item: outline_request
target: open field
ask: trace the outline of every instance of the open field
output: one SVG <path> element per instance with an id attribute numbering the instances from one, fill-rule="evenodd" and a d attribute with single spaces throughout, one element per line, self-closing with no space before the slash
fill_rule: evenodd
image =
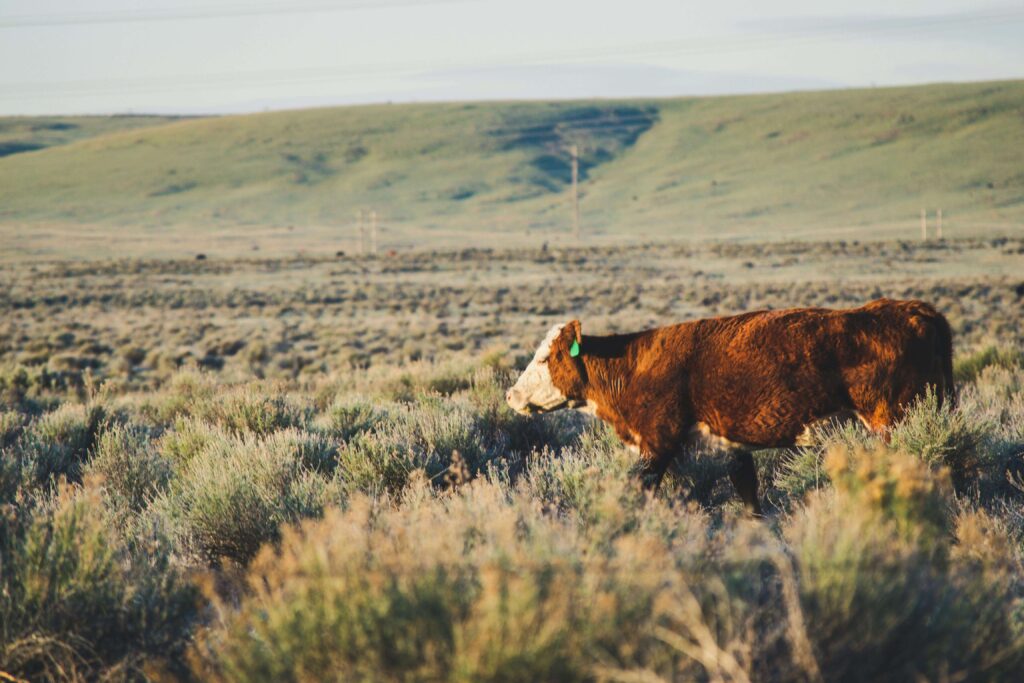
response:
<path id="1" fill-rule="evenodd" d="M 582 209 L 588 244 L 619 243 L 626 238 L 843 239 L 901 239 L 917 235 L 919 209 L 944 209 L 947 237 L 1019 235 L 1024 219 L 1024 180 L 1019 161 L 1019 141 L 1024 135 L 1024 81 L 752 96 L 629 101 L 405 105 L 335 108 L 168 121 L 143 118 L 98 120 L 0 119 L 0 144 L 47 147 L 0 157 L 0 240 L 5 258 L 186 257 L 200 252 L 220 255 L 352 252 L 357 244 L 354 214 L 361 209 L 380 212 L 382 246 L 401 250 L 436 245 L 521 246 L 565 239 L 571 227 L 569 145 L 580 145 Z M 51 126 L 78 125 L 55 139 L 39 139 Z"/>
<path id="2" fill-rule="evenodd" d="M 541 330 L 575 316 L 585 321 L 585 332 L 598 334 L 624 331 L 693 318 L 799 305 L 853 306 L 879 296 L 924 298 L 938 306 L 952 322 L 960 348 L 1024 343 L 1020 306 L 1024 292 L 1024 239 L 911 242 L 724 244 L 650 244 L 635 246 L 550 249 L 431 251 L 379 257 L 142 261 L 136 260 L 10 264 L 0 267 L 0 305 L 7 311 L 1 324 L 0 362 L 17 363 L 62 385 L 79 386 L 87 374 L 131 387 L 157 387 L 171 371 L 189 367 L 210 368 L 233 380 L 252 376 L 291 379 L 374 366 L 443 359 L 452 354 L 532 353 Z"/>
<path id="3" fill-rule="evenodd" d="M 378 257 L 326 257 L 3 261 L 0 274 L 0 671 L 28 680 L 733 681 L 1004 681 L 1024 665 L 1024 237 L 932 241 L 605 244 L 601 246 L 413 251 Z M 955 337 L 959 407 L 917 404 L 886 445 L 854 424 L 821 430 L 806 449 L 757 452 L 767 519 L 745 518 L 716 455 L 707 452 L 675 468 L 655 497 L 642 493 L 631 473 L 635 458 L 601 425 L 573 412 L 526 418 L 505 407 L 502 393 L 550 324 L 577 317 L 594 334 L 768 307 L 857 305 L 878 296 L 925 298 L 950 318 Z"/>

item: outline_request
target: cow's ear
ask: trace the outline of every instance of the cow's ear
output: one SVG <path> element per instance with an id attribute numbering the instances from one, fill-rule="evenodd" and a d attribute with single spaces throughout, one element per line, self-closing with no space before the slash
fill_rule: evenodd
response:
<path id="1" fill-rule="evenodd" d="M 578 343 L 582 345 L 582 339 L 581 324 L 579 320 L 572 320 L 568 325 L 572 333 L 572 339 Z"/>
<path id="2" fill-rule="evenodd" d="M 582 347 L 582 339 L 581 324 L 579 320 L 572 320 L 567 326 L 569 334 L 568 337 L 570 344 L 570 355 L 574 357 L 578 356 Z"/>

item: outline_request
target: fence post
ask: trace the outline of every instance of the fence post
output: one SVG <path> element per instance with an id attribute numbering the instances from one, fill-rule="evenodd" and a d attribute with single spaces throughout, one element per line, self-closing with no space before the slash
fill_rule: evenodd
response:
<path id="1" fill-rule="evenodd" d="M 377 253 L 378 244 L 377 225 L 377 212 L 373 209 L 370 213 L 371 233 L 371 250 L 373 254 Z"/>
<path id="2" fill-rule="evenodd" d="M 365 239 L 364 210 L 360 209 L 357 213 L 358 226 L 359 240 L 358 238 L 359 250 L 359 254 L 364 255 L 366 251 Z"/>
<path id="3" fill-rule="evenodd" d="M 578 240 L 581 236 L 580 213 L 578 191 L 578 145 L 573 144 L 570 149 L 571 160 L 572 195 L 573 207 L 573 215 L 574 235 Z"/>

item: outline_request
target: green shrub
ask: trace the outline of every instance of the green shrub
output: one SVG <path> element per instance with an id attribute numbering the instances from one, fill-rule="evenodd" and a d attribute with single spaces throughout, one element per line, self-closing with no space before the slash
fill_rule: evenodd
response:
<path id="1" fill-rule="evenodd" d="M 939 407 L 936 395 L 930 391 L 910 406 L 903 420 L 892 429 L 891 444 L 894 449 L 913 454 L 929 464 L 948 466 L 958 490 L 963 490 L 976 482 L 980 471 L 985 467 L 988 453 L 986 446 L 990 436 L 994 430 L 994 425 L 977 419 L 966 411 L 958 409 L 946 401 Z"/>
<path id="2" fill-rule="evenodd" d="M 413 470 L 423 470 L 428 478 L 439 485 L 445 482 L 443 478 L 456 458 L 469 469 L 469 474 L 475 474 L 491 460 L 505 454 L 504 443 L 482 435 L 478 419 L 463 405 L 445 401 L 437 397 L 421 396 L 413 406 L 398 406 L 388 413 L 388 418 L 379 420 L 371 431 L 362 431 L 344 445 L 339 454 L 340 465 L 338 475 L 348 491 L 399 493 L 405 486 Z"/>
<path id="3" fill-rule="evenodd" d="M 237 434 L 252 433 L 259 435 L 265 435 L 275 431 L 303 425 L 307 420 L 307 415 L 303 409 L 283 395 L 272 395 L 256 390 L 246 388 L 236 390 L 218 398 L 209 408 L 207 414 L 215 421 Z"/>
<path id="4" fill-rule="evenodd" d="M 172 428 L 166 431 L 159 439 L 156 445 L 160 453 L 179 468 L 190 461 L 214 442 L 224 437 L 224 433 L 221 429 L 206 422 L 193 418 L 178 418 L 174 423 Z"/>
<path id="5" fill-rule="evenodd" d="M 431 377 L 426 381 L 425 388 L 428 392 L 438 394 L 444 396 L 449 396 L 457 392 L 465 390 L 472 386 L 471 378 L 467 377 L 465 373 L 449 372 Z"/>
<path id="6" fill-rule="evenodd" d="M 826 471 L 836 486 L 834 493 L 820 494 L 797 512 L 786 528 L 786 538 L 792 546 L 799 575 L 799 590 L 811 641 L 825 680 L 896 681 L 939 678 L 954 671 L 968 680 L 1003 680 L 1023 662 L 1024 643 L 1008 621 L 1010 596 L 1007 584 L 989 584 L 950 560 L 949 536 L 950 488 L 947 475 L 934 471 L 918 459 L 884 450 L 851 453 L 835 448 L 826 459 Z"/>
<path id="7" fill-rule="evenodd" d="M 962 410 L 973 416 L 974 419 L 994 425 L 998 437 L 1005 440 L 1024 443 L 1024 368 L 1011 369 L 996 367 L 990 367 L 982 371 L 975 383 L 966 386 L 960 393 L 959 405 Z"/>
<path id="8" fill-rule="evenodd" d="M 787 508 L 800 503 L 810 491 L 826 487 L 831 483 L 824 467 L 824 460 L 826 453 L 833 449 L 844 449 L 848 451 L 860 451 L 879 446 L 879 439 L 856 421 L 847 421 L 823 424 L 812 430 L 809 444 L 792 450 L 782 455 L 774 474 L 774 484 L 779 498 Z"/>
<path id="9" fill-rule="evenodd" d="M 21 459 L 32 481 L 38 484 L 44 484 L 57 477 L 65 477 L 71 480 L 80 480 L 82 468 L 90 456 L 90 452 L 105 417 L 105 410 L 99 405 L 85 405 L 68 403 L 36 419 L 22 433 L 14 449 L 15 456 Z"/>
<path id="10" fill-rule="evenodd" d="M 387 413 L 376 404 L 364 398 L 354 398 L 344 397 L 336 400 L 328 411 L 327 421 L 330 431 L 343 441 L 348 441 L 366 432 L 370 432 L 387 417 Z"/>
<path id="11" fill-rule="evenodd" d="M 205 374 L 193 371 L 177 372 L 170 378 L 164 391 L 146 399 L 139 410 L 149 420 L 159 425 L 171 424 L 177 419 L 195 414 L 196 411 L 209 404 L 218 394 L 218 389 L 212 378 Z"/>
<path id="12" fill-rule="evenodd" d="M 499 487 L 483 484 L 467 487 L 467 495 L 448 504 L 434 497 L 423 478 L 409 486 L 404 510 L 379 510 L 370 500 L 357 499 L 346 512 L 331 511 L 322 521 L 285 533 L 279 551 L 265 550 L 249 569 L 248 593 L 237 607 L 223 605 L 218 622 L 198 639 L 194 652 L 195 676 L 211 680 L 320 680 L 591 681 L 595 656 L 618 658 L 626 656 L 648 618 L 662 573 L 639 573 L 640 553 L 631 552 L 615 563 L 608 554 L 588 559 L 578 535 L 558 521 L 538 514 L 526 500 L 509 505 Z M 654 654 L 633 652 L 634 661 L 655 662 Z M 353 552 L 353 548 L 372 548 L 372 552 Z"/>
<path id="13" fill-rule="evenodd" d="M 222 434 L 212 439 L 194 456 L 179 463 L 171 488 L 161 497 L 159 506 L 175 523 L 180 539 L 205 560 L 216 565 L 224 557 L 244 565 L 264 543 L 276 539 L 280 525 L 321 513 L 324 504 L 335 495 L 329 478 L 319 473 L 328 458 L 329 447 L 317 437 L 290 430 L 265 437 L 248 434 L 241 436 Z"/>
<path id="14" fill-rule="evenodd" d="M 640 494 L 638 481 L 631 478 L 631 471 L 636 457 L 627 451 L 609 427 L 601 425 L 586 431 L 580 436 L 576 445 L 557 452 L 549 449 L 534 452 L 529 455 L 526 468 L 518 484 L 546 506 L 571 515 L 585 525 L 597 525 L 607 514 L 606 504 L 621 505 L 625 508 L 637 504 Z"/>
<path id="15" fill-rule="evenodd" d="M 0 403 L 14 407 L 22 406 L 32 391 L 34 383 L 26 367 L 19 365 L 12 366 L 6 365 L 0 368 Z"/>
<path id="16" fill-rule="evenodd" d="M 112 428 L 101 435 L 96 445 L 95 454 L 87 470 L 101 476 L 106 490 L 115 508 L 125 514 L 138 513 L 159 493 L 166 489 L 173 474 L 172 462 L 160 453 L 153 435 L 148 429 L 139 426 L 121 425 Z"/>
<path id="17" fill-rule="evenodd" d="M 11 446 L 20 434 L 25 423 L 25 418 L 21 413 L 14 411 L 0 410 L 0 448 L 5 448 Z"/>
<path id="18" fill-rule="evenodd" d="M 141 410 L 151 421 L 159 425 L 166 425 L 188 417 L 223 426 L 237 434 L 249 432 L 262 435 L 278 430 L 307 424 L 309 413 L 275 387 L 259 384 L 235 387 L 226 390 L 217 387 L 209 377 L 201 373 L 185 372 L 174 376 L 170 385 L 163 395 L 148 401 Z"/>
<path id="19" fill-rule="evenodd" d="M 0 576 L 0 670 L 30 680 L 97 679 L 101 673 L 113 678 L 140 678 L 143 658 L 178 660 L 193 618 L 196 593 L 170 561 L 170 549 L 162 539 L 156 538 L 144 548 L 132 553 L 104 515 L 104 505 L 96 487 L 62 489 L 51 503 L 38 510 L 22 535 L 5 545 Z"/>

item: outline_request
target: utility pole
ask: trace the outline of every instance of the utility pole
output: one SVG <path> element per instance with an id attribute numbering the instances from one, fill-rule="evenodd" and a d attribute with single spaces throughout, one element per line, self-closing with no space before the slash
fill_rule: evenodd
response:
<path id="1" fill-rule="evenodd" d="M 377 252 L 378 243 L 377 232 L 377 212 L 373 209 L 370 213 L 371 233 L 371 252 L 376 255 Z"/>
<path id="2" fill-rule="evenodd" d="M 362 256 L 366 252 L 365 237 L 364 210 L 360 209 L 357 213 L 358 219 L 359 243 L 359 252 Z"/>
<path id="3" fill-rule="evenodd" d="M 936 235 L 939 240 L 943 239 L 942 230 L 942 219 L 943 215 L 942 213 L 942 209 L 937 209 L 937 230 Z"/>
<path id="4" fill-rule="evenodd" d="M 578 186 L 578 145 L 575 144 L 570 147 L 571 161 L 572 196 L 573 206 L 573 215 L 574 235 L 578 240 L 581 236 L 580 211 L 579 207 Z"/>
<path id="5" fill-rule="evenodd" d="M 921 239 L 926 242 L 927 239 L 927 228 L 926 211 L 923 207 L 920 212 L 921 228 Z"/>

